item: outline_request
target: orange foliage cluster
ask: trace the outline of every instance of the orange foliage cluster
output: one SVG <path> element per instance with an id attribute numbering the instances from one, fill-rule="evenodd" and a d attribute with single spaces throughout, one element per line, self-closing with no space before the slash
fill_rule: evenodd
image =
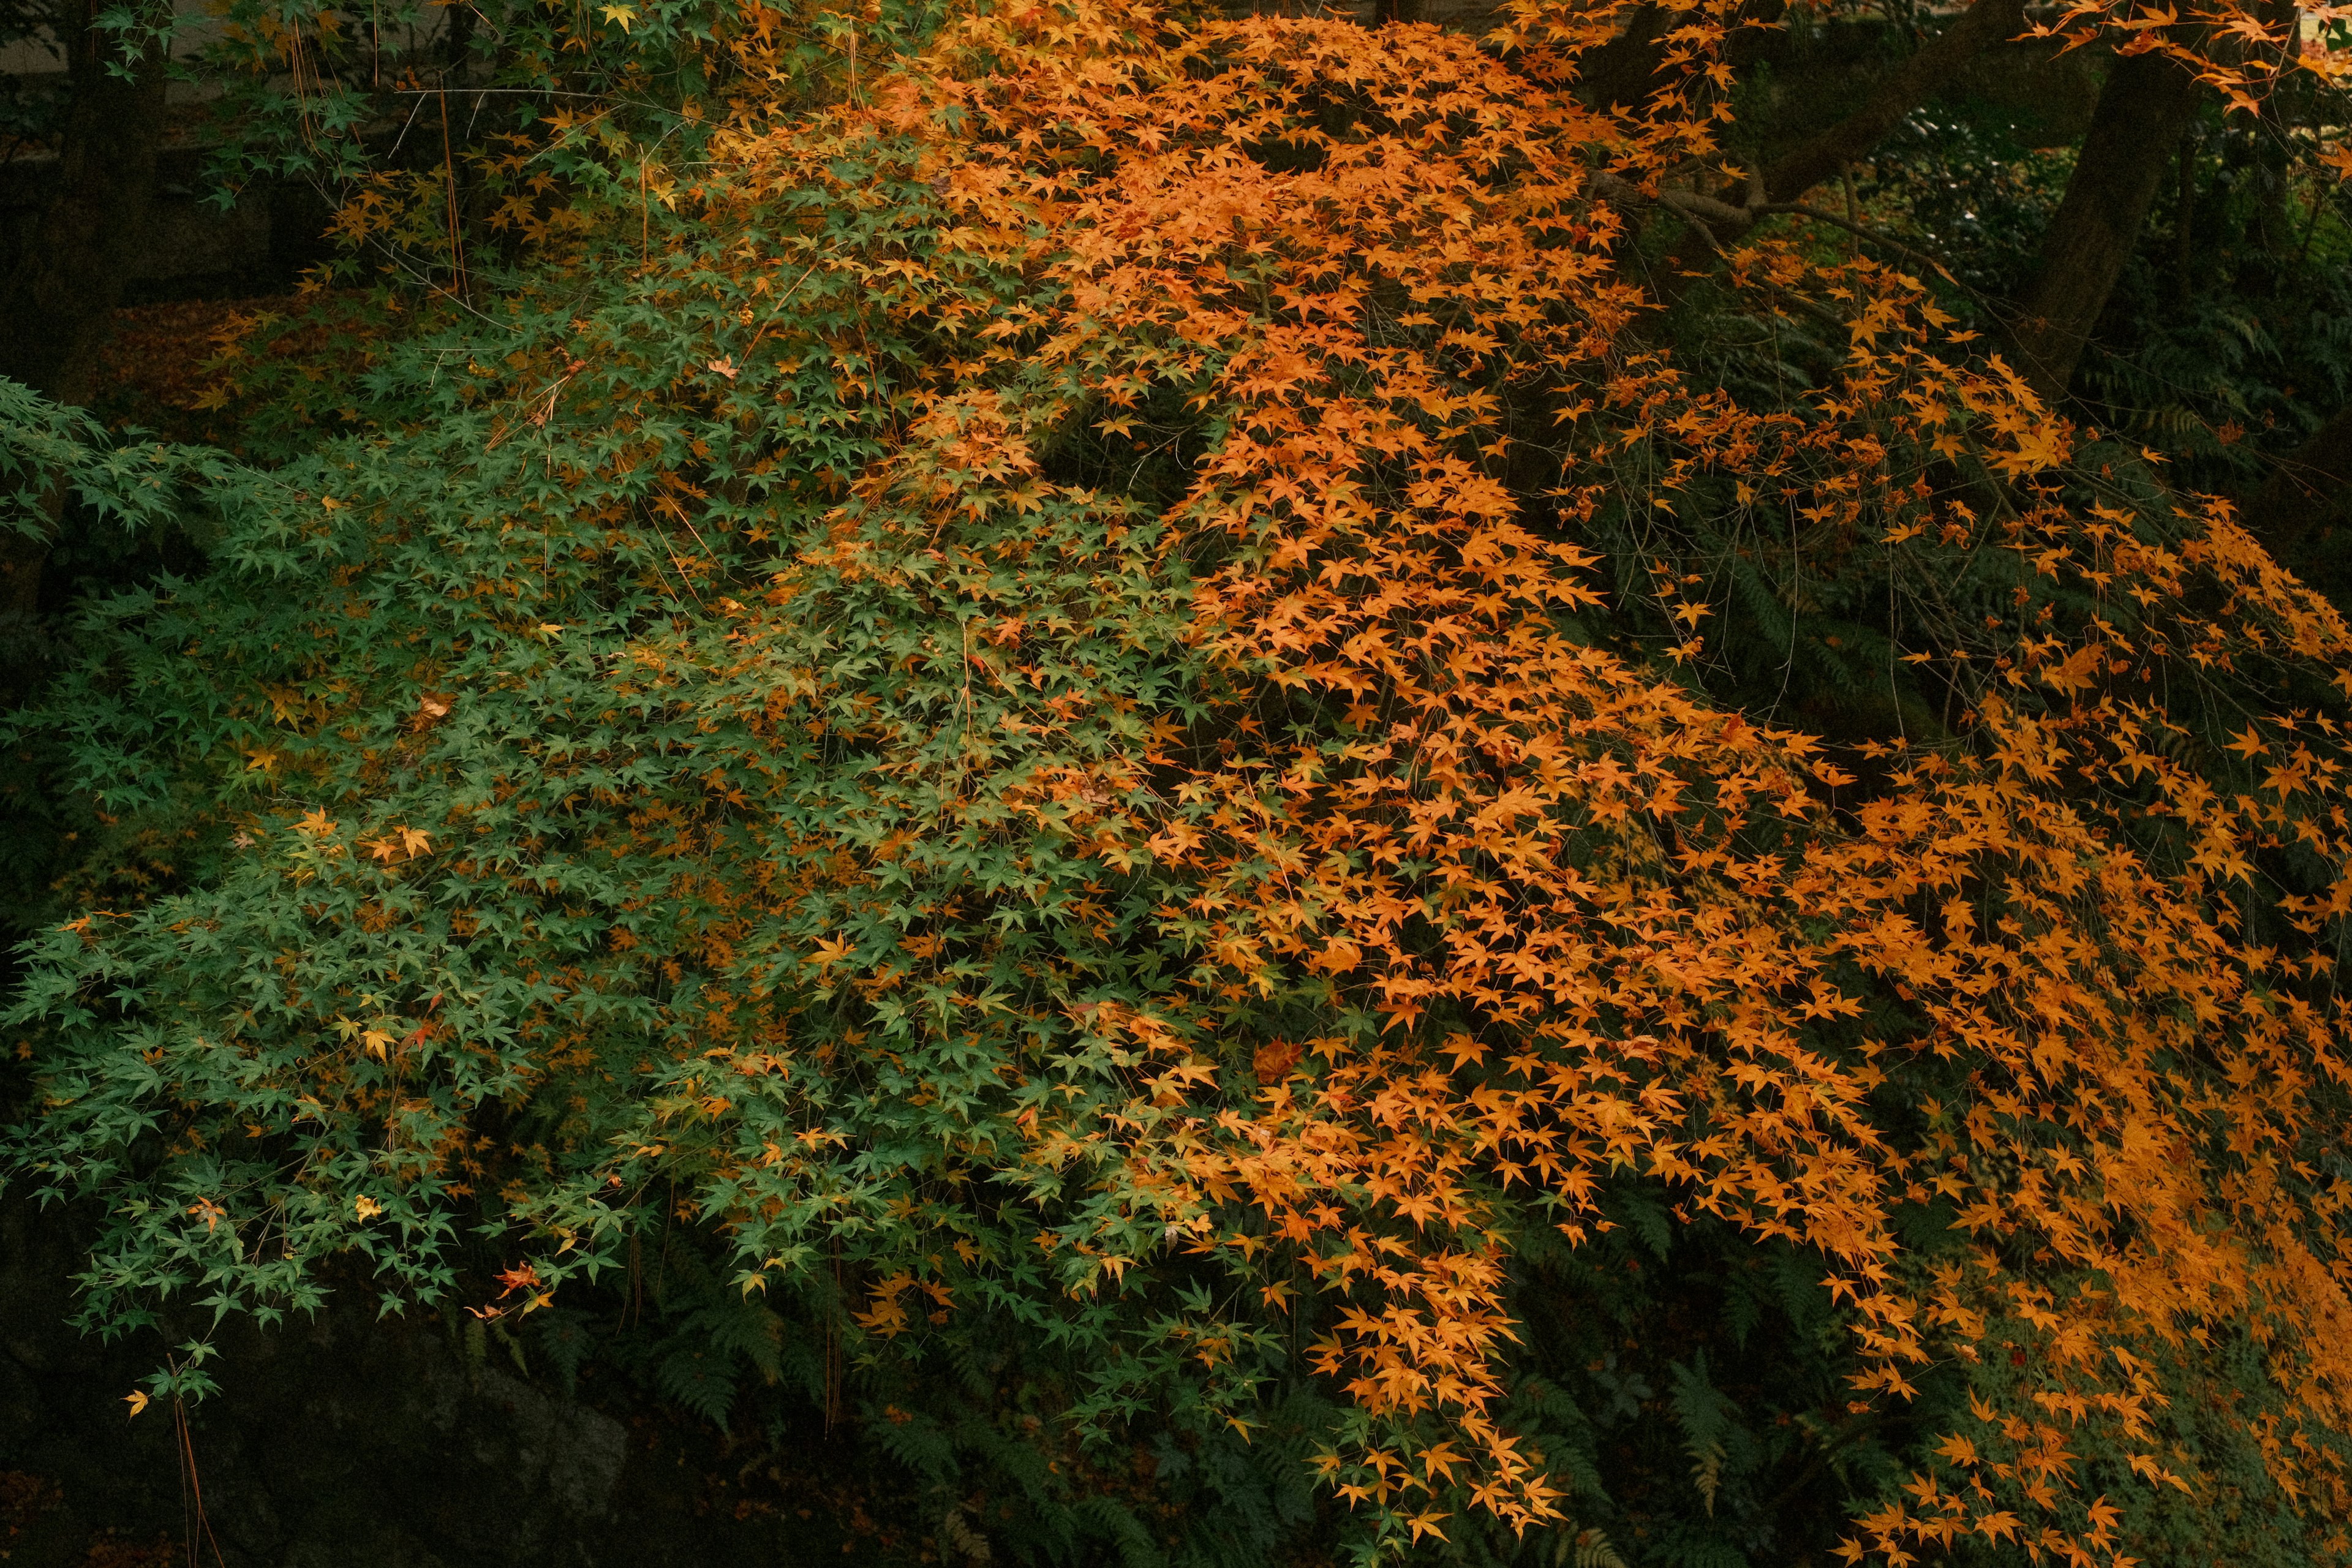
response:
<path id="1" fill-rule="evenodd" d="M 2305 70 L 2333 85 L 2352 78 L 2352 58 L 2328 42 L 2352 14 L 2352 8 L 2325 2 L 2282 10 L 2227 3 L 2183 6 L 2101 0 L 2071 0 L 2063 9 L 2032 26 L 2033 36 L 2065 38 L 2069 48 L 2112 42 L 2121 54 L 2164 53 L 2219 90 L 2231 110 L 2253 112 L 2293 73 Z M 2352 151 L 2337 149 L 2324 159 L 2343 178 L 2352 178 Z"/>
<path id="2" fill-rule="evenodd" d="M 1830 268 L 1769 240 L 1732 258 L 1733 284 L 1770 308 L 1834 312 L 1852 343 L 1844 376 L 1797 414 L 1758 415 L 1684 379 L 1642 337 L 1643 296 L 1616 267 L 1622 192 L 1719 156 L 1721 9 L 1685 11 L 1682 87 L 1613 116 L 1572 96 L 1577 57 L 1621 17 L 1520 0 L 1490 40 L 1307 20 L 1177 20 L 1110 3 L 998 10 L 958 21 L 920 61 L 872 81 L 822 131 L 739 132 L 707 199 L 722 229 L 780 191 L 824 187 L 843 148 L 891 146 L 946 204 L 953 231 L 930 258 L 745 246 L 740 266 L 854 277 L 940 342 L 937 382 L 857 502 L 916 533 L 1057 496 L 1037 443 L 1074 419 L 1147 450 L 1137 410 L 1171 386 L 1224 422 L 1172 516 L 1180 549 L 1203 555 L 1192 636 L 1221 669 L 1220 722 L 1038 784 L 1025 808 L 1105 858 L 1185 869 L 1208 958 L 1176 1008 L 1084 1019 L 1160 1066 L 1114 1122 L 1024 1117 L 1037 1163 L 1114 1157 L 1124 1201 L 1204 1255 L 1295 1252 L 1345 1308 L 1314 1355 L 1376 1422 L 1363 1448 L 1328 1460 L 1340 1489 L 1441 1531 L 1451 1490 L 1523 1526 L 1561 1517 L 1557 1480 L 1496 1415 L 1513 1338 L 1505 1208 L 1588 1236 L 1598 1180 L 1621 1168 L 1667 1180 L 1685 1206 L 1817 1251 L 1862 1353 L 1856 1404 L 1904 1400 L 1923 1363 L 2031 1341 L 2043 1375 L 1857 1530 L 1845 1550 L 1894 1562 L 1972 1534 L 2067 1563 L 2124 1563 L 2108 1503 L 2081 1491 L 2071 1435 L 2087 1423 L 2119 1436 L 2149 1482 L 2194 1493 L 2206 1480 L 2156 1430 L 2199 1346 L 2242 1332 L 2263 1346 L 2285 1402 L 2258 1433 L 2277 1483 L 2326 1516 L 2346 1517 L 2352 1343 L 2336 1234 L 2352 1185 L 2311 1163 L 2347 1076 L 2327 959 L 2253 945 L 2245 926 L 2265 849 L 2299 846 L 2326 875 L 2283 908 L 2309 932 L 2352 911 L 2343 734 L 2329 716 L 2248 711 L 2242 745 L 2264 782 L 2231 796 L 2178 757 L 2172 683 L 2237 692 L 2290 666 L 2352 687 L 2352 634 L 2212 504 L 2181 501 L 2167 544 L 2084 495 L 2066 464 L 2075 437 L 1998 363 L 1975 369 L 1914 280 L 1862 260 Z M 1909 657 L 1947 661 L 1974 705 L 1965 748 L 1872 747 L 1870 790 L 1808 740 L 1716 708 L 1666 670 L 1580 639 L 1571 615 L 1604 595 L 1579 523 L 1623 498 L 1622 453 L 1656 458 L 1642 505 L 1670 512 L 1711 476 L 1932 573 L 1998 550 L 2095 608 L 1956 630 Z M 1261 1083 L 1249 1099 L 1203 1045 L 1235 1005 L 1308 976 L 1377 1030 L 1247 1041 Z M 1964 1100 L 1890 1107 L 1895 1065 L 1927 1057 L 1966 1064 Z M 1896 1214 L 1940 1195 L 1970 1241 L 1927 1263 L 1896 1242 Z M 956 257 L 1019 261 L 1034 286 L 1008 307 L 959 293 Z M 1703 654 L 1705 603 L 1688 602 L 1680 659 Z M 997 613 L 975 635 L 1017 650 L 1023 627 Z M 1942 467 L 1966 452 L 1989 476 L 1972 490 Z"/>

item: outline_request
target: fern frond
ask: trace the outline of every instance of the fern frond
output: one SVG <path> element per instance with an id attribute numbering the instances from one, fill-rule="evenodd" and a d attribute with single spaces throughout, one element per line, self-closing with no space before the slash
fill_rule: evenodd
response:
<path id="1" fill-rule="evenodd" d="M 1574 1568 L 1628 1568 L 1627 1564 L 1608 1539 L 1604 1531 L 1597 1528 L 1587 1528 L 1575 1537 Z"/>

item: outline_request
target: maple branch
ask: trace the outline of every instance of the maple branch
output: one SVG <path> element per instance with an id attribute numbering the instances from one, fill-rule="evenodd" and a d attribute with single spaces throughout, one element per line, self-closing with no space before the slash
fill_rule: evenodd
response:
<path id="1" fill-rule="evenodd" d="M 1767 214 L 1798 216 L 1835 226 L 1870 242 L 1893 250 L 1933 270 L 1981 302 L 1990 303 L 1980 292 L 1959 281 L 1949 270 L 1948 264 L 1929 252 L 1923 251 L 1869 226 L 1794 201 L 1769 204 L 1761 210 Z"/>
<path id="2" fill-rule="evenodd" d="M 1665 207 L 1692 225 L 1706 239 L 1710 249 L 1721 248 L 1711 226 L 1720 225 L 1735 235 L 1743 233 L 1756 222 L 1757 207 L 1748 204 L 1735 205 L 1686 188 L 1663 186 L 1653 193 L 1605 171 L 1594 176 L 1594 194 L 1622 205 L 1649 205 Z"/>
<path id="3" fill-rule="evenodd" d="M 1595 194 L 1624 205 L 1645 204 L 1664 207 L 1678 216 L 1704 242 L 1710 252 L 1719 253 L 1723 246 L 1710 224 L 1720 224 L 1734 236 L 1746 233 L 1769 209 L 1769 204 L 1760 202 L 1761 180 L 1750 172 L 1750 202 L 1738 205 L 1685 188 L 1664 188 L 1652 193 L 1603 171 L 1594 176 Z M 1767 279 L 1763 285 L 1769 293 L 1834 331 L 1843 331 L 1847 324 L 1821 305 Z"/>
<path id="4" fill-rule="evenodd" d="M 1817 184 L 1859 159 L 1971 59 L 1994 42 L 2022 30 L 2025 24 L 2023 0 L 1976 0 L 1970 7 L 1932 42 L 1910 55 L 1872 93 L 1862 108 L 1759 173 L 1751 168 L 1748 208 L 1758 210 L 1770 202 L 1792 203 Z M 1720 251 L 1714 226 L 1727 220 L 1718 214 L 1713 223 L 1688 200 L 1667 204 L 1689 223 L 1709 251 Z M 1685 243 L 1675 246 L 1671 261 L 1679 269 L 1692 269 L 1700 258 Z M 1757 220 L 1752 209 L 1742 228 Z"/>
<path id="5" fill-rule="evenodd" d="M 1958 281 L 1943 260 L 1873 227 L 1794 200 L 1759 200 L 1759 192 L 1769 187 L 1769 177 L 1750 173 L 1750 200 L 1738 205 L 1687 189 L 1662 189 L 1653 196 L 1622 179 L 1602 173 L 1594 182 L 1597 193 L 1622 203 L 1644 202 L 1664 207 L 1682 217 L 1716 252 L 1723 248 L 1716 230 L 1719 226 L 1734 236 L 1743 234 L 1766 217 L 1794 215 L 1834 226 L 1872 243 L 1895 251 L 1936 272 L 1988 305 L 1980 292 Z"/>

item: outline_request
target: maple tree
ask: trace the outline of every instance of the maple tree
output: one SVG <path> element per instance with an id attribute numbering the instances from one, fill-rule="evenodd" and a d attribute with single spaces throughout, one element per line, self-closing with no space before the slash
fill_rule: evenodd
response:
<path id="1" fill-rule="evenodd" d="M 90 603 L 75 666 L 32 722 L 93 815 L 69 917 L 38 938 L 14 1022 L 32 1038 L 43 1103 L 11 1147 L 19 1173 L 50 1194 L 102 1193 L 112 1218 L 84 1285 L 97 1322 L 154 1324 L 175 1298 L 268 1319 L 320 1302 L 332 1259 L 360 1258 L 389 1305 L 457 1300 L 503 1330 L 560 1305 L 673 1223 L 702 1227 L 742 1297 L 786 1300 L 875 1363 L 919 1355 L 975 1313 L 1084 1355 L 1070 1425 L 1099 1431 L 1158 1405 L 1245 1435 L 1304 1372 L 1334 1395 L 1310 1461 L 1371 1554 L 1541 1533 L 1598 1563 L 1640 1550 L 1599 1530 L 1576 1421 L 1528 1359 L 1534 1322 L 1598 1310 L 1579 1273 L 1637 1230 L 1780 1269 L 1833 1342 L 1835 1446 L 1906 1421 L 1897 1468 L 1847 1480 L 1836 1555 L 1897 1564 L 1962 1549 L 2118 1568 L 2210 1545 L 2307 1562 L 2346 1556 L 2352 1357 L 2342 1250 L 2347 1079 L 2332 971 L 2352 901 L 2343 727 L 2352 632 L 2218 500 L 2168 486 L 2158 458 L 2067 422 L 2017 365 L 1958 327 L 1924 273 L 1820 239 L 1819 216 L 1725 153 L 1727 51 L 1762 20 L 1725 4 L 1679 11 L 1625 100 L 1578 90 L 1591 56 L 1631 36 L 1633 8 L 1519 0 L 1489 34 L 1072 4 L 800 19 L 752 5 L 691 39 L 738 89 L 684 158 L 598 142 L 598 111 L 555 117 L 570 187 L 499 156 L 528 264 L 414 300 L 379 321 L 338 433 L 258 461 L 123 441 L 5 391 L 20 505 L 63 470 L 92 510 L 198 533 L 214 569 Z M 1662 343 L 1633 227 L 1664 211 L 1709 236 L 1713 286 L 1822 367 L 1775 400 L 1740 395 Z M 2165 19 L 2084 6 L 2052 26 L 2119 27 L 2249 100 L 2289 60 L 2209 47 L 2247 15 Z M 1762 1439 L 1694 1354 L 1670 1399 L 1706 1514 Z M 1775 718 L 1799 645 L 1874 684 L 1834 743 Z M 352 233 L 432 240 L 436 189 L 385 174 L 345 211 Z M 468 1223 L 504 1250 L 493 1282 L 464 1272 Z"/>

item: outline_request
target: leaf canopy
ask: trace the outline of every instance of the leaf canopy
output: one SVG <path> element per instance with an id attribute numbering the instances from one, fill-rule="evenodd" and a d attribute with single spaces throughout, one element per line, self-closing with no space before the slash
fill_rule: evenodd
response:
<path id="1" fill-rule="evenodd" d="M 1575 1520 L 1574 1456 L 1515 1360 L 1546 1273 L 1630 1224 L 1657 1239 L 1712 1226 L 1824 1291 L 1852 1416 L 1931 1405 L 1915 1473 L 1856 1496 L 1844 1556 L 1896 1563 L 1965 1541 L 2121 1568 L 2226 1476 L 2281 1500 L 2296 1550 L 2341 1556 L 2352 1358 L 2343 1275 L 2345 1058 L 2331 964 L 2352 900 L 2342 721 L 2352 634 L 2212 502 L 2052 415 L 1901 270 L 1763 235 L 1732 255 L 1727 288 L 1828 368 L 1776 400 L 1738 396 L 1664 353 L 1623 258 L 1625 193 L 1718 150 L 1708 83 L 1726 21 L 1694 12 L 1684 85 L 1633 111 L 1597 112 L 1570 89 L 1614 17 L 1527 1 L 1491 37 L 1071 3 L 951 14 L 806 112 L 740 102 L 657 199 L 617 158 L 522 266 L 377 338 L 348 430 L 268 465 L 105 440 L 6 393 L 11 473 L 55 472 L 125 513 L 199 519 L 212 568 L 90 603 L 75 665 L 26 724 L 96 815 L 76 911 L 37 939 L 11 1024 L 37 1038 L 43 1103 L 11 1156 L 44 1193 L 103 1194 L 110 1219 L 85 1285 L 94 1321 L 140 1326 L 173 1298 L 267 1319 L 320 1301 L 332 1259 L 362 1258 L 389 1306 L 462 1294 L 465 1231 L 485 1226 L 512 1258 L 499 1311 L 535 1312 L 675 1218 L 715 1236 L 742 1291 L 855 1289 L 844 1326 L 877 1357 L 982 1310 L 1080 1354 L 1092 1379 L 1072 1418 L 1099 1429 L 1172 1395 L 1244 1432 L 1302 1371 L 1341 1397 L 1318 1466 L 1377 1549 L 1442 1542 L 1479 1514 L 1615 1553 Z M 1772 689 L 1827 615 L 1866 634 L 1827 665 L 1873 683 L 1891 723 L 1834 745 L 1778 722 Z M 1756 1445 L 1696 1356 L 1670 1396 L 1707 1510 Z M 2213 1410 L 2230 1433 L 2192 1452 L 2183 1422 Z"/>

